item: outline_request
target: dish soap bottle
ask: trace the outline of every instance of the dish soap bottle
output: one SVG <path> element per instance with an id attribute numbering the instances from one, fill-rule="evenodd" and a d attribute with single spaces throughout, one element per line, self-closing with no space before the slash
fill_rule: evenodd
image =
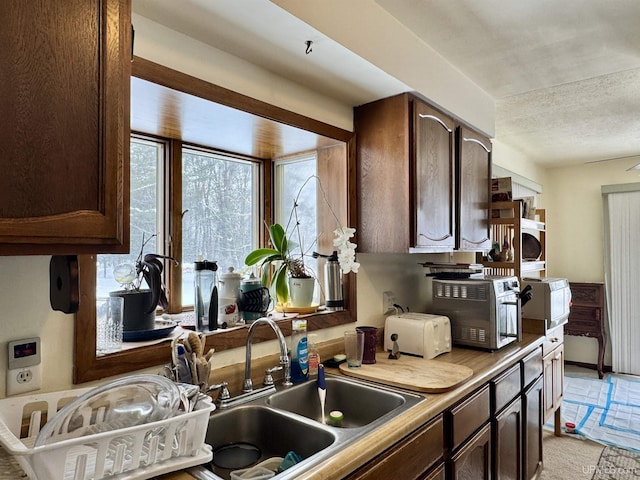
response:
<path id="1" fill-rule="evenodd" d="M 308 334 L 308 361 L 309 377 L 314 377 L 318 375 L 318 371 L 320 363 L 320 357 L 318 349 L 316 345 L 316 334 Z"/>
<path id="2" fill-rule="evenodd" d="M 307 321 L 302 319 L 294 319 L 292 322 L 292 328 L 291 363 L 291 379 L 294 384 L 303 382 L 307 380 L 309 376 L 308 361 L 307 325 Z"/>

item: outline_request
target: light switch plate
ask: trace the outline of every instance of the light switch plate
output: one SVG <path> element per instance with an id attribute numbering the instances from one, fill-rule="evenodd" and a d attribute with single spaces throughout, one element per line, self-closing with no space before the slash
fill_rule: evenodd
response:
<path id="1" fill-rule="evenodd" d="M 8 367 L 6 377 L 6 395 L 10 396 L 37 390 L 41 388 L 40 345 L 40 338 L 37 337 L 8 342 Z"/>

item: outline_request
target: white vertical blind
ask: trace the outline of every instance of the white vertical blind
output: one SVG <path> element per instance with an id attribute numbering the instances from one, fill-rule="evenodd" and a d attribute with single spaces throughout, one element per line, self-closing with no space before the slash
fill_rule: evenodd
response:
<path id="1" fill-rule="evenodd" d="M 612 368 L 614 372 L 634 374 L 640 374 L 640 210 L 640 191 L 619 191 L 627 189 L 603 188 L 605 227 L 605 284 L 612 349 Z"/>

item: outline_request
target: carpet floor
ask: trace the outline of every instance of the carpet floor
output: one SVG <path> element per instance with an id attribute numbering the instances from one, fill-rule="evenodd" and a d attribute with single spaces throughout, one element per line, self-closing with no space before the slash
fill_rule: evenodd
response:
<path id="1" fill-rule="evenodd" d="M 540 480 L 591 480 L 597 468 L 599 460 L 604 448 L 599 444 L 574 435 L 564 435 L 558 438 L 551 432 L 544 430 L 543 435 L 543 469 Z"/>

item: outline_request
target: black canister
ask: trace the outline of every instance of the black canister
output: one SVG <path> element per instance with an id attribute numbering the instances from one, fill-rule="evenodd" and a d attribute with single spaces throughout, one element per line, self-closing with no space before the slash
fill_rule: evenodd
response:
<path id="1" fill-rule="evenodd" d="M 196 330 L 200 332 L 212 331 L 217 329 L 218 311 L 217 262 L 204 260 L 200 258 L 194 264 L 195 275 L 194 284 L 194 290 L 195 294 L 194 305 L 195 322 Z"/>

